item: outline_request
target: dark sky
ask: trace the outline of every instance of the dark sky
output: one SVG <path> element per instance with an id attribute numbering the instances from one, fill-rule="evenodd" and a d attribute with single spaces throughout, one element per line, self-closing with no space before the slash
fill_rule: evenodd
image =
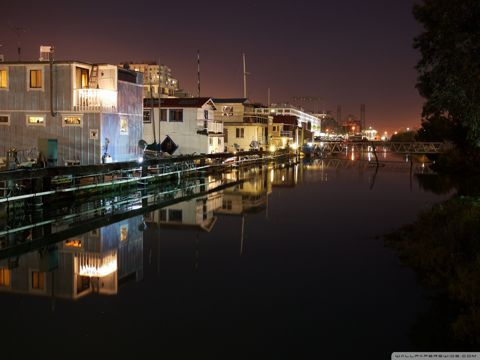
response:
<path id="1" fill-rule="evenodd" d="M 221 97 L 243 96 L 241 53 L 245 51 L 247 58 L 249 98 L 266 103 L 269 86 L 273 102 L 291 101 L 292 96 L 324 97 L 326 106 L 335 116 L 337 104 L 341 104 L 344 116 L 351 113 L 359 117 L 360 103 L 365 103 L 367 123 L 381 131 L 419 125 L 422 100 L 415 89 L 416 74 L 414 67 L 419 55 L 411 46 L 413 37 L 421 31 L 410 11 L 415 0 L 346 0 L 234 1 L 128 1 L 105 2 L 85 1 L 75 4 L 62 0 L 40 2 L 27 0 L 10 2 L 1 15 L 4 20 L 0 26 L 0 43 L 7 60 L 16 60 L 16 36 L 7 25 L 27 27 L 28 31 L 22 35 L 23 59 L 37 59 L 39 45 L 55 45 L 57 59 L 76 59 L 91 62 L 107 62 L 116 63 L 126 60 L 157 60 L 170 66 L 182 87 L 192 92 L 196 90 L 196 51 L 200 48 L 202 73 L 202 95 Z M 317 108 L 319 104 L 303 104 Z"/>

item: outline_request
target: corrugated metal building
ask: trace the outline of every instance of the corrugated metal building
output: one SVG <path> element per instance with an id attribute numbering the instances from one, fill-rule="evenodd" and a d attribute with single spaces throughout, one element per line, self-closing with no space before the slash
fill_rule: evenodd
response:
<path id="1" fill-rule="evenodd" d="M 93 164 L 101 163 L 103 154 L 107 151 L 112 161 L 123 161 L 135 159 L 139 156 L 138 142 L 143 136 L 143 74 L 106 64 L 94 65 L 77 61 L 55 61 L 50 70 L 50 62 L 37 62 L 10 62 L 0 63 L 0 157 L 4 157 L 9 149 L 16 148 L 19 152 L 24 151 L 31 155 L 38 155 L 37 149 L 51 165 L 64 165 L 68 163 Z"/>

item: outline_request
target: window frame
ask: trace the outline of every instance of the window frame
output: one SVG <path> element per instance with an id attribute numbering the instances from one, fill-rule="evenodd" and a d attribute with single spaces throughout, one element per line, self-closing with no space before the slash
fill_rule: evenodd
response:
<path id="1" fill-rule="evenodd" d="M 28 66 L 26 69 L 26 85 L 27 91 L 44 91 L 45 87 L 45 71 L 44 66 L 38 65 L 40 66 Z M 31 71 L 41 71 L 41 76 L 42 86 L 40 87 L 31 87 L 31 81 L 30 83 L 31 77 Z"/>
<path id="2" fill-rule="evenodd" d="M 39 126 L 46 127 L 46 122 L 47 118 L 46 114 L 30 113 L 32 114 L 26 114 L 26 118 L 25 116 L 26 122 L 26 126 L 30 126 L 37 127 Z M 43 123 L 30 123 L 29 121 L 29 117 L 42 117 L 44 118 Z"/>
<path id="3" fill-rule="evenodd" d="M 176 108 L 174 109 L 169 109 L 168 114 L 168 121 L 171 122 L 184 122 L 183 118 L 184 118 L 183 114 L 184 112 L 182 108 Z M 180 120 L 176 119 L 172 119 L 174 118 L 173 114 L 174 114 L 177 113 L 181 114 L 181 118 Z"/>
<path id="4" fill-rule="evenodd" d="M 0 126 L 10 126 L 11 122 L 11 118 L 10 114 L 4 113 L 0 113 L 0 117 L 4 117 L 4 116 L 8 118 L 8 119 L 7 123 L 0 122 Z"/>
<path id="5" fill-rule="evenodd" d="M 123 116 L 119 118 L 119 131 L 121 136 L 127 136 L 129 135 L 128 126 L 128 118 Z M 126 127 L 126 131 L 124 130 L 122 130 L 122 121 L 125 121 Z"/>
<path id="6" fill-rule="evenodd" d="M 9 78 L 9 67 L 7 66 L 0 66 L 0 71 L 5 71 L 6 77 L 6 87 L 2 87 L 1 84 L 1 80 L 0 83 L 0 91 L 9 91 L 9 83 L 10 85 Z"/>
<path id="7" fill-rule="evenodd" d="M 64 113 L 66 114 L 62 114 L 61 119 L 62 123 L 62 127 L 78 127 L 83 128 L 83 114 L 78 114 L 74 113 L 70 114 L 71 113 Z M 65 122 L 65 118 L 68 117 L 79 117 L 80 119 L 80 124 L 66 124 Z"/>

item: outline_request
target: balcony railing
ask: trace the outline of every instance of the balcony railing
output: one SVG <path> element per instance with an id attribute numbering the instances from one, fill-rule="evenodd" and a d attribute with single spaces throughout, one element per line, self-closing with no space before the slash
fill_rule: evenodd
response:
<path id="1" fill-rule="evenodd" d="M 210 120 L 197 120 L 197 132 L 207 134 L 214 133 L 219 134 L 223 134 L 223 123 Z"/>
<path id="2" fill-rule="evenodd" d="M 74 111 L 97 112 L 117 112 L 117 91 L 104 89 L 75 89 L 74 92 Z"/>
<path id="3" fill-rule="evenodd" d="M 285 137 L 292 138 L 293 136 L 293 132 L 291 131 L 280 131 L 280 137 Z"/>
<path id="4" fill-rule="evenodd" d="M 223 116 L 219 118 L 225 123 L 242 123 L 263 124 L 268 124 L 268 117 L 260 115 L 234 115 L 230 116 Z"/>

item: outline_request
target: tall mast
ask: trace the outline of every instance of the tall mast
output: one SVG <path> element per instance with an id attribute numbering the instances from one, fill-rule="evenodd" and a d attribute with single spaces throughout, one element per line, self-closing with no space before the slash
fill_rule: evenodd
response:
<path id="1" fill-rule="evenodd" d="M 197 51 L 197 79 L 198 93 L 198 97 L 200 97 L 200 78 L 200 53 L 198 49 Z"/>
<path id="2" fill-rule="evenodd" d="M 245 53 L 242 54 L 243 58 L 243 94 L 244 98 L 247 98 L 247 83 L 246 76 L 247 78 L 246 66 Z"/>

